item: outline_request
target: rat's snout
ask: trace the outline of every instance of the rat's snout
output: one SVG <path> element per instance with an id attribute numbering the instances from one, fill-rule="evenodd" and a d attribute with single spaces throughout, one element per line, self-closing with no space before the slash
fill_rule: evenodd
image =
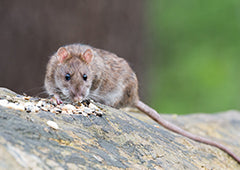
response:
<path id="1" fill-rule="evenodd" d="M 78 85 L 73 89 L 72 90 L 72 98 L 73 102 L 77 102 L 83 100 L 84 98 L 83 90 L 81 86 L 79 85 Z"/>
<path id="2" fill-rule="evenodd" d="M 77 95 L 73 98 L 74 102 L 76 102 L 81 101 L 83 98 L 81 95 Z"/>
<path id="3" fill-rule="evenodd" d="M 84 96 L 82 95 L 81 91 L 78 90 L 78 92 L 74 93 L 73 97 L 73 101 L 76 102 L 83 100 Z"/>

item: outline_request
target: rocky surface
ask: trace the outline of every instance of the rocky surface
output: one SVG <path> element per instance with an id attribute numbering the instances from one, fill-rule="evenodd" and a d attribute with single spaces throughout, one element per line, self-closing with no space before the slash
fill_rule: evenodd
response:
<path id="1" fill-rule="evenodd" d="M 230 169 L 240 169 L 240 165 L 225 153 L 219 149 L 193 141 L 164 129 L 143 114 L 135 113 L 127 113 L 102 105 L 96 104 L 101 110 L 103 115 L 91 114 L 87 113 L 83 114 L 56 113 L 45 111 L 41 109 L 32 111 L 3 106 L 0 106 L 0 169 L 128 169 Z M 209 115 L 207 114 L 196 114 L 184 116 L 169 115 L 163 116 L 170 121 L 174 122 L 181 127 L 196 134 L 211 138 L 224 144 L 230 148 L 240 156 L 240 113 L 237 111 L 228 111 L 228 112 Z M 24 98 L 4 88 L 0 88 L 0 100 L 16 100 Z M 29 98 L 27 102 L 33 102 Z"/>

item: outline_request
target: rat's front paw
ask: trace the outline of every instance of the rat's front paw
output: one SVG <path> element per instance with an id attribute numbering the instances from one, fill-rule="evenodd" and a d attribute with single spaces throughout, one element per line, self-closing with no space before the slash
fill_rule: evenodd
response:
<path id="1" fill-rule="evenodd" d="M 51 98 L 52 101 L 57 103 L 57 105 L 59 105 L 63 103 L 59 96 L 58 95 L 54 95 L 52 99 Z"/>
<path id="2" fill-rule="evenodd" d="M 63 103 L 61 99 L 56 99 L 57 104 L 59 105 Z"/>

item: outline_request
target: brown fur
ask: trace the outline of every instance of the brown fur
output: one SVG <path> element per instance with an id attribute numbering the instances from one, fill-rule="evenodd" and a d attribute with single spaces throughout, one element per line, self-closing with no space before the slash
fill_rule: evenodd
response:
<path id="1" fill-rule="evenodd" d="M 62 62 L 61 63 L 56 53 L 51 57 L 47 67 L 47 70 L 45 78 L 45 87 L 48 93 L 57 97 L 64 96 L 62 97 L 73 101 L 73 100 L 76 95 L 82 94 L 83 99 L 89 98 L 101 103 L 109 105 L 117 108 L 129 106 L 133 106 L 138 100 L 138 84 L 136 76 L 125 60 L 116 56 L 115 54 L 102 50 L 91 47 L 87 45 L 78 44 L 74 44 L 63 47 L 72 55 Z M 81 56 L 87 49 L 91 49 L 93 52 L 93 60 L 89 63 L 85 63 Z M 72 75 L 71 79 L 68 83 L 65 79 L 66 72 Z M 82 80 L 83 74 L 87 74 L 88 78 L 86 82 Z M 67 89 L 69 93 L 64 93 L 63 89 Z M 90 91 L 87 95 L 86 91 Z M 113 96 L 109 96 L 112 92 Z"/>

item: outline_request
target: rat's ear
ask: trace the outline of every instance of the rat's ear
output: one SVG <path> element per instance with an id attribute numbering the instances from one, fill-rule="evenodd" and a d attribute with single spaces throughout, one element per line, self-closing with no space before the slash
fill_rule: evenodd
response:
<path id="1" fill-rule="evenodd" d="M 93 51 L 91 49 L 87 49 L 82 55 L 81 58 L 88 64 L 92 61 L 93 57 Z"/>
<path id="2" fill-rule="evenodd" d="M 59 58 L 60 63 L 62 63 L 68 59 L 69 57 L 70 59 L 70 54 L 67 50 L 66 48 L 62 47 L 60 47 L 57 52 L 58 60 Z"/>

